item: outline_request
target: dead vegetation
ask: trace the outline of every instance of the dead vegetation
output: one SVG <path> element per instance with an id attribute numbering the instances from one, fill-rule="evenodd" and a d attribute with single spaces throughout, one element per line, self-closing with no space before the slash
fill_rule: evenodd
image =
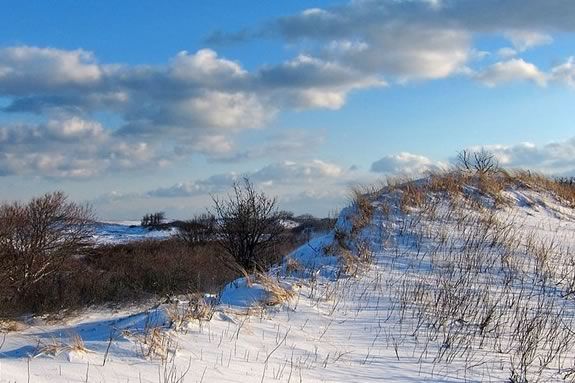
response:
<path id="1" fill-rule="evenodd" d="M 89 352 L 89 351 L 80 335 L 74 333 L 67 342 L 66 342 L 53 338 L 49 341 L 40 341 L 36 351 L 34 357 L 44 356 L 48 356 L 54 358 L 64 353 L 68 353 L 85 354 Z"/>
<path id="2" fill-rule="evenodd" d="M 268 294 L 268 296 L 264 304 L 270 306 L 274 306 L 285 303 L 290 300 L 295 296 L 295 292 L 291 286 L 287 286 L 283 284 L 269 275 L 265 273 L 258 272 L 255 276 L 255 280 L 260 284 L 261 284 Z"/>
<path id="3" fill-rule="evenodd" d="M 540 238 L 536 233 L 521 232 L 513 217 L 502 218 L 497 211 L 514 203 L 507 191 L 532 191 L 549 195 L 561 205 L 571 208 L 575 190 L 573 186 L 541 175 L 523 171 L 508 172 L 497 168 L 497 171 L 473 172 L 457 170 L 434 174 L 423 180 L 388 185 L 380 193 L 379 199 L 385 202 L 386 209 L 378 213 L 384 230 L 392 230 L 396 241 L 382 244 L 393 256 L 385 262 L 387 273 L 393 276 L 389 284 L 393 292 L 393 325 L 400 337 L 416 340 L 412 353 L 419 354 L 419 362 L 431 361 L 438 369 L 457 361 L 472 369 L 489 364 L 484 360 L 489 352 L 505 355 L 511 382 L 546 381 L 555 373 L 572 377 L 573 356 L 571 352 L 575 346 L 575 326 L 573 297 L 575 274 L 575 256 L 557 240 Z M 398 206 L 392 227 L 387 223 L 393 206 Z"/>

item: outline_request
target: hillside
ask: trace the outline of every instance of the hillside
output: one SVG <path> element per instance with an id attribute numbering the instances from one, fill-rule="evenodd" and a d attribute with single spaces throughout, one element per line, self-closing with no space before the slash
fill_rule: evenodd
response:
<path id="1" fill-rule="evenodd" d="M 575 252 L 575 193 L 573 188 L 529 173 L 482 175 L 448 173 L 356 193 L 352 205 L 342 211 L 333 231 L 301 247 L 266 275 L 249 276 L 230 283 L 218 297 L 188 297 L 170 301 L 144 311 L 137 307 L 119 311 L 91 310 L 64 322 L 48 323 L 37 318 L 26 324 L 8 323 L 0 341 L 0 382 L 323 382 L 377 381 L 396 382 L 437 381 L 575 381 Z"/>

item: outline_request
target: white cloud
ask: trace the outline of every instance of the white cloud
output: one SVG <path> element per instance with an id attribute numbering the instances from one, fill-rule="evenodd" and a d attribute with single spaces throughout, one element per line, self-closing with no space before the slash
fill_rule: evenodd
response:
<path id="1" fill-rule="evenodd" d="M 505 59 L 514 56 L 516 51 L 520 52 L 553 42 L 552 34 L 559 32 L 575 32 L 575 19 L 569 16 L 575 13 L 575 2 L 568 0 L 545 1 L 537 0 L 505 0 L 457 1 L 423 0 L 404 1 L 388 0 L 361 0 L 331 7 L 310 9 L 296 14 L 272 20 L 256 28 L 229 34 L 217 32 L 210 41 L 233 41 L 274 36 L 285 39 L 291 43 L 301 42 L 306 51 L 313 51 L 313 43 L 317 43 L 319 57 L 334 62 L 342 63 L 367 75 L 377 74 L 389 80 L 407 81 L 421 79 L 436 79 L 466 73 L 469 62 L 476 58 L 472 44 L 474 36 L 499 35 L 512 42 L 514 49 L 508 48 L 499 52 Z"/>
<path id="2" fill-rule="evenodd" d="M 233 79 L 241 79 L 246 77 L 248 73 L 237 63 L 229 60 L 218 58 L 217 53 L 210 49 L 201 49 L 194 54 L 184 51 L 179 52 L 172 61 L 170 67 L 170 72 L 173 77 L 179 80 L 201 83 L 208 81 L 216 84 L 221 81 Z"/>
<path id="3" fill-rule="evenodd" d="M 191 197 L 195 196 L 218 193 L 228 190 L 238 178 L 238 175 L 234 173 L 229 173 L 223 174 L 214 175 L 206 179 L 178 183 L 169 187 L 159 188 L 146 193 L 144 194 L 151 197 L 170 198 Z"/>
<path id="4" fill-rule="evenodd" d="M 273 115 L 272 111 L 267 109 L 255 95 L 242 92 L 231 93 L 227 92 L 209 91 L 205 91 L 201 95 L 186 99 L 179 100 L 167 106 L 163 112 L 168 115 L 162 118 L 168 122 L 172 121 L 177 124 L 189 124 L 198 128 L 230 129 L 253 128 L 260 127 Z"/>
<path id="5" fill-rule="evenodd" d="M 231 188 L 232 184 L 241 177 L 247 177 L 258 186 L 270 187 L 275 186 L 289 185 L 289 189 L 300 187 L 304 185 L 321 187 L 324 182 L 337 180 L 344 176 L 344 171 L 338 165 L 319 160 L 297 162 L 287 161 L 273 163 L 251 172 L 247 172 L 241 175 L 233 172 L 214 175 L 205 179 L 183 182 L 165 188 L 161 188 L 151 191 L 145 194 L 154 197 L 189 197 L 222 192 Z"/>
<path id="6" fill-rule="evenodd" d="M 367 74 L 335 61 L 325 60 L 307 55 L 299 55 L 299 56 L 280 65 L 263 67 L 257 74 L 258 81 L 262 89 L 270 89 L 271 97 L 279 104 L 290 105 L 296 108 L 318 108 L 339 109 L 345 102 L 347 95 L 351 90 L 382 86 L 386 86 L 386 82 L 374 75 Z"/>
<path id="7" fill-rule="evenodd" d="M 551 71 L 550 76 L 552 80 L 563 85 L 566 85 L 571 87 L 575 87 L 575 57 L 570 57 L 566 62 L 555 67 Z"/>
<path id="8" fill-rule="evenodd" d="M 522 168 L 540 171 L 553 175 L 575 175 L 575 137 L 564 141 L 554 142 L 543 145 L 536 145 L 528 142 L 511 145 L 492 145 L 484 147 L 488 150 L 494 153 L 502 166 L 512 168 Z"/>
<path id="9" fill-rule="evenodd" d="M 343 175 L 343 170 L 338 165 L 318 160 L 313 160 L 306 162 L 301 162 L 285 161 L 269 165 L 249 175 L 250 178 L 257 182 L 266 183 L 283 183 L 288 184 L 306 182 L 308 183 L 320 181 L 326 178 L 336 178 Z"/>
<path id="10" fill-rule="evenodd" d="M 521 52 L 537 46 L 549 44 L 553 42 L 553 38 L 548 34 L 536 31 L 528 30 L 513 30 L 505 33 L 505 35 L 511 42 L 515 48 L 517 50 Z"/>
<path id="11" fill-rule="evenodd" d="M 132 169 L 147 170 L 168 164 L 169 158 L 158 153 L 155 147 L 145 142 L 130 142 L 113 136 L 97 122 L 73 116 L 61 116 L 41 124 L 24 124 L 0 125 L 0 175 L 41 175 L 53 178 L 87 178 L 102 174 L 107 171 L 123 171 Z"/>
<path id="12" fill-rule="evenodd" d="M 95 121 L 88 121 L 74 116 L 66 119 L 50 120 L 46 125 L 46 130 L 59 139 L 66 140 L 74 140 L 83 139 L 100 140 L 104 138 L 105 134 L 104 129 L 100 123 Z"/>
<path id="13" fill-rule="evenodd" d="M 493 87 L 505 83 L 520 81 L 531 81 L 540 86 L 545 86 L 547 82 L 547 78 L 546 74 L 540 71 L 534 64 L 526 62 L 522 59 L 515 58 L 506 61 L 498 62 L 482 70 L 474 75 L 475 79 L 488 86 Z"/>
<path id="14" fill-rule="evenodd" d="M 390 175 L 407 175 L 411 176 L 424 174 L 425 172 L 437 170 L 442 168 L 445 166 L 442 162 L 435 161 L 424 156 L 405 152 L 403 152 L 398 154 L 385 156 L 371 165 L 371 169 L 373 172 L 382 173 Z"/>
<path id="15" fill-rule="evenodd" d="M 500 57 L 504 59 L 508 59 L 516 56 L 518 52 L 514 49 L 509 47 L 503 47 L 498 50 L 497 53 Z"/>
<path id="16" fill-rule="evenodd" d="M 95 83 L 102 78 L 102 70 L 91 53 L 81 50 L 69 51 L 51 48 L 42 48 L 27 46 L 0 48 L 0 92 L 14 93 L 24 95 L 50 89 L 55 86 L 69 87 L 74 86 L 83 86 Z"/>
<path id="17" fill-rule="evenodd" d="M 574 60 L 570 59 L 547 72 L 517 56 L 522 51 L 553 42 L 553 33 L 575 33 L 575 2 L 568 0 L 545 2 L 538 0 L 507 0 L 457 1 L 423 0 L 404 1 L 388 0 L 352 0 L 348 4 L 322 8 L 312 8 L 296 14 L 268 21 L 259 26 L 230 35 L 220 32 L 212 39 L 282 38 L 300 53 L 290 60 L 249 70 L 238 62 L 219 56 L 213 49 L 202 49 L 195 52 L 181 51 L 163 65 L 123 65 L 99 62 L 93 53 L 82 50 L 65 50 L 47 47 L 20 46 L 0 48 L 0 96 L 3 100 L 2 114 L 10 127 L 0 129 L 0 140 L 17 142 L 20 148 L 26 148 L 27 156 L 15 157 L 16 152 L 8 150 L 3 157 L 2 173 L 8 173 L 28 169 L 25 174 L 89 174 L 88 171 L 55 171 L 68 165 L 43 158 L 48 153 L 54 153 L 56 143 L 67 142 L 65 158 L 72 168 L 86 169 L 85 161 L 94 160 L 96 173 L 116 169 L 135 169 L 141 163 L 167 164 L 173 157 L 201 153 L 212 159 L 251 158 L 267 153 L 269 149 L 235 151 L 234 140 L 238 132 L 266 126 L 281 111 L 317 108 L 337 110 L 344 106 L 351 92 L 408 81 L 441 79 L 457 75 L 466 75 L 490 87 L 522 80 L 542 86 L 551 83 L 575 86 Z M 485 67 L 483 59 L 487 53 L 478 51 L 473 45 L 477 36 L 504 36 L 514 47 L 500 49 L 498 53 L 502 61 Z M 116 124 L 111 128 L 95 118 L 101 115 L 111 115 Z M 115 148 L 123 148 L 129 153 L 125 159 Z M 53 125 L 50 121 L 66 119 L 64 125 Z M 30 114 L 40 124 L 28 124 Z M 37 137 L 50 137 L 44 143 Z M 159 147 L 166 152 L 158 155 Z"/>

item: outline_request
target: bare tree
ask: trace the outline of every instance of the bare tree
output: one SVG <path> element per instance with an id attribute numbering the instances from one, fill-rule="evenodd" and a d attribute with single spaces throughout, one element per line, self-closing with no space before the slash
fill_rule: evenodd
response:
<path id="1" fill-rule="evenodd" d="M 163 212 L 155 212 L 157 213 L 148 214 L 144 215 L 141 221 L 141 226 L 146 227 L 154 227 L 159 226 L 164 222 L 165 218 L 165 213 Z"/>
<path id="2" fill-rule="evenodd" d="M 190 220 L 184 221 L 179 227 L 178 238 L 190 246 L 202 245 L 215 238 L 216 228 L 216 218 L 211 214 L 203 214 L 196 216 Z"/>
<path id="3" fill-rule="evenodd" d="M 34 285 L 58 271 L 62 265 L 68 258 L 81 254 L 91 245 L 93 213 L 89 206 L 81 205 L 68 201 L 66 195 L 61 192 L 55 192 L 33 199 L 25 205 L 17 202 L 0 204 L 0 272 L 5 289 L 9 299 L 25 293 L 35 286 Z"/>
<path id="4" fill-rule="evenodd" d="M 500 170 L 499 163 L 494 154 L 483 147 L 480 151 L 474 151 L 464 150 L 458 153 L 457 158 L 457 165 L 460 170 L 473 171 L 480 174 L 496 173 Z"/>
<path id="5" fill-rule="evenodd" d="M 233 183 L 233 193 L 225 199 L 220 199 L 213 197 L 215 215 L 219 221 L 220 229 L 217 237 L 220 245 L 227 255 L 231 256 L 236 263 L 245 269 L 257 268 L 261 261 L 265 261 L 265 256 L 271 256 L 268 252 L 272 251 L 273 247 L 281 241 L 284 229 L 281 223 L 282 214 L 277 210 L 277 199 L 266 196 L 263 192 L 257 192 L 248 178 L 244 178 L 242 181 Z"/>

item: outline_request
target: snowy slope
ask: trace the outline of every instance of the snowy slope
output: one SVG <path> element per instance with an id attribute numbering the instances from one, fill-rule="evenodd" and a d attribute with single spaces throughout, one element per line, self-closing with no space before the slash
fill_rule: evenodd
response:
<path id="1" fill-rule="evenodd" d="M 440 194 L 430 196 L 429 202 L 414 207 L 404 203 L 406 191 L 398 189 L 372 197 L 369 222 L 359 225 L 357 205 L 343 210 L 334 231 L 299 248 L 282 264 L 269 273 L 292 298 L 278 305 L 265 279 L 236 280 L 224 289 L 209 321 L 183 320 L 174 325 L 174 310 L 186 310 L 187 302 L 164 304 L 144 312 L 137 310 L 118 312 L 91 310 L 73 320 L 52 324 L 37 321 L 20 331 L 7 333 L 0 352 L 0 382 L 265 382 L 331 382 L 508 381 L 514 375 L 519 382 L 522 375 L 544 381 L 568 380 L 573 363 L 573 305 L 570 297 L 571 249 L 575 247 L 575 212 L 545 192 L 514 188 L 503 192 L 506 203 L 494 210 L 488 196 L 454 202 Z M 80 352 L 64 347 L 76 333 L 81 336 L 88 351 Z M 61 354 L 54 356 L 45 354 L 52 342 L 60 343 Z"/>

